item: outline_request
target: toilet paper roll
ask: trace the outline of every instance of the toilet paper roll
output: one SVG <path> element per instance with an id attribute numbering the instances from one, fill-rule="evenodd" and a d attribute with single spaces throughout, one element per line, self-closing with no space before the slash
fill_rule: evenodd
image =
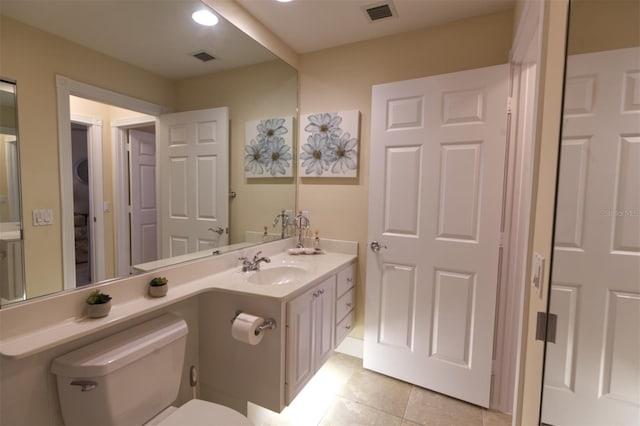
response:
<path id="1" fill-rule="evenodd" d="M 257 327 L 264 323 L 264 319 L 260 317 L 244 313 L 240 313 L 234 320 L 232 326 L 232 337 L 237 340 L 252 345 L 256 345 L 261 342 L 261 341 L 265 333 L 256 333 Z"/>

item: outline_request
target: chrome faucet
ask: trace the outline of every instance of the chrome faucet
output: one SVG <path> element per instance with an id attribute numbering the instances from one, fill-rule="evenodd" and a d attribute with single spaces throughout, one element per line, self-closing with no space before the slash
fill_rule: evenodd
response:
<path id="1" fill-rule="evenodd" d="M 280 220 L 281 226 L 281 239 L 284 239 L 287 226 L 289 225 L 289 215 L 287 215 L 285 210 L 282 210 L 281 213 L 276 216 L 273 222 L 272 228 L 273 227 L 274 229 Z"/>
<path id="2" fill-rule="evenodd" d="M 242 261 L 242 272 L 254 271 L 259 270 L 261 262 L 270 263 L 270 258 L 266 257 L 260 257 L 262 251 L 258 251 L 254 256 L 253 260 L 249 260 L 248 258 L 243 256 L 238 259 Z"/>

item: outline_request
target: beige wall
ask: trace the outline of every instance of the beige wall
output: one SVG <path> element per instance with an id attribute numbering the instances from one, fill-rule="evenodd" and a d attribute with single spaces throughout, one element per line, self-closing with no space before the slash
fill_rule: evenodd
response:
<path id="1" fill-rule="evenodd" d="M 371 86 L 377 84 L 506 63 L 512 37 L 513 14 L 510 11 L 466 19 L 440 26 L 302 55 L 300 62 L 300 114 L 358 109 L 361 115 L 358 179 L 337 179 L 299 178 L 298 196 L 299 208 L 310 211 L 312 228 L 319 230 L 321 237 L 353 240 L 359 242 L 359 254 L 357 288 L 357 325 L 351 336 L 362 339 L 364 315 L 364 289 L 367 249 L 368 190 L 371 101 Z"/>
<path id="2" fill-rule="evenodd" d="M 568 50 L 569 55 L 640 46 L 640 1 L 634 0 L 572 0 L 571 5 Z"/>
<path id="3" fill-rule="evenodd" d="M 283 209 L 294 209 L 295 197 L 295 185 L 294 178 L 273 178 L 247 179 L 244 174 L 245 122 L 275 117 L 295 117 L 297 112 L 297 75 L 294 69 L 281 61 L 270 62 L 207 76 L 182 80 L 177 85 L 177 107 L 179 111 L 228 106 L 230 110 L 230 190 L 236 192 L 236 198 L 230 200 L 229 206 L 231 239 L 230 244 L 245 241 L 244 230 L 250 230 L 262 233 L 264 226 L 268 226 L 268 232 L 274 232 L 271 225 L 276 215 Z"/>
<path id="4" fill-rule="evenodd" d="M 23 200 L 23 218 L 25 230 L 25 276 L 29 298 L 62 289 L 62 273 L 60 199 L 58 163 L 58 138 L 55 75 L 60 75 L 158 104 L 172 106 L 174 97 L 174 86 L 170 81 L 62 39 L 58 38 L 0 15 L 0 75 L 17 81 L 19 97 L 18 110 L 20 135 L 21 177 Z M 49 208 L 53 210 L 53 225 L 33 227 L 31 220 L 32 209 Z"/>

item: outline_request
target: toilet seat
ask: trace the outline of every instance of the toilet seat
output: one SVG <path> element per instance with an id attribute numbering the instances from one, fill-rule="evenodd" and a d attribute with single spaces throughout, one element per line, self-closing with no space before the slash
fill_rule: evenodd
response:
<path id="1" fill-rule="evenodd" d="M 203 426 L 253 426 L 251 422 L 244 416 L 236 411 L 222 405 L 196 399 L 189 401 L 174 411 L 159 423 L 158 426 L 194 426 L 198 425 Z"/>

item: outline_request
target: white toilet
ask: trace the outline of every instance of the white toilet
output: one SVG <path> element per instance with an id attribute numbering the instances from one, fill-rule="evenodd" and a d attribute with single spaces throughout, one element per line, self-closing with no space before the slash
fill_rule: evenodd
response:
<path id="1" fill-rule="evenodd" d="M 52 372 L 57 375 L 58 392 L 63 418 L 66 425 L 225 425 L 252 425 L 247 418 L 228 407 L 200 400 L 192 400 L 178 408 L 170 406 L 177 397 L 181 382 L 188 329 L 186 322 L 175 314 L 166 314 L 64 355 L 54 360 L 52 364 Z"/>

